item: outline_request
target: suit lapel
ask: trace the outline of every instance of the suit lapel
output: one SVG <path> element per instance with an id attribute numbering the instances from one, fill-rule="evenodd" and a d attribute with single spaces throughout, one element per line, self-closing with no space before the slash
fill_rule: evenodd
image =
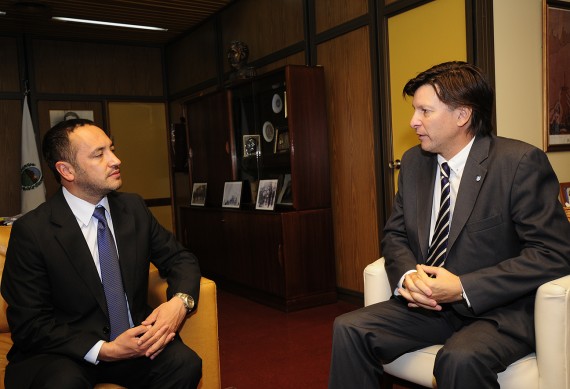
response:
<path id="1" fill-rule="evenodd" d="M 105 312 L 107 312 L 106 302 L 101 282 L 92 256 L 77 221 L 65 199 L 61 188 L 52 198 L 50 202 L 52 210 L 51 217 L 51 222 L 55 227 L 54 237 L 60 244 L 67 257 L 67 259 L 76 270 L 77 274 L 83 279 L 86 286 L 89 289 Z"/>
<path id="2" fill-rule="evenodd" d="M 460 188 L 457 197 L 450 230 L 448 245 L 448 252 L 452 249 L 453 245 L 464 227 L 474 207 L 485 179 L 488 169 L 481 164 L 487 159 L 492 138 L 491 136 L 477 137 L 475 140 L 467 160 L 460 184 Z"/>
<path id="3" fill-rule="evenodd" d="M 435 182 L 435 171 L 437 164 L 437 158 L 435 154 L 430 154 L 421 152 L 422 159 L 418 173 L 418 184 L 416 191 L 417 216 L 418 236 L 422 258 L 427 258 L 429 245 L 429 236 L 431 224 L 431 215 L 433 199 L 433 195 Z"/>

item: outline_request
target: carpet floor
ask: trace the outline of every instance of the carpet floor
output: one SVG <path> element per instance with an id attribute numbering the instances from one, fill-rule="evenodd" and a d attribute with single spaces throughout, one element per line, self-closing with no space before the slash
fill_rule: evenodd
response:
<path id="1" fill-rule="evenodd" d="M 335 317 L 358 308 L 357 306 L 343 301 L 318 307 L 287 313 L 254 302 L 222 290 L 218 290 L 218 310 L 222 389 L 327 389 L 331 350 L 332 326 Z M 394 389 L 405 389 L 395 384 Z"/>

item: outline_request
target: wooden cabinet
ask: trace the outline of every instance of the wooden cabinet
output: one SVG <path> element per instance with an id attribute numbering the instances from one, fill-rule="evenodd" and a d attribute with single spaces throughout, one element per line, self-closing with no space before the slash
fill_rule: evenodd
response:
<path id="1" fill-rule="evenodd" d="M 190 161 L 190 183 L 207 182 L 206 206 L 181 206 L 181 239 L 199 258 L 203 274 L 215 280 L 219 285 L 258 301 L 288 311 L 336 301 L 333 239 L 330 203 L 330 185 L 323 68 L 318 67 L 288 66 L 251 80 L 245 80 L 224 90 L 188 102 L 186 108 Z M 278 181 L 273 210 L 256 210 L 256 193 L 260 180 Z M 239 210 L 222 207 L 224 185 L 226 181 L 241 181 L 244 187 Z"/>

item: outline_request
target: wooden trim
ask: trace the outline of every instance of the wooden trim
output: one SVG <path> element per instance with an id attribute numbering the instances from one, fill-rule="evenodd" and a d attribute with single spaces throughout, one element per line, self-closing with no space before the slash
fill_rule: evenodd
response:
<path id="1" fill-rule="evenodd" d="M 349 21 L 341 24 L 330 29 L 322 32 L 316 35 L 315 40 L 315 44 L 317 45 L 345 34 L 370 24 L 370 14 L 365 14 Z"/>
<path id="2" fill-rule="evenodd" d="M 465 5 L 467 45 L 468 52 L 467 58 L 469 62 L 481 68 L 483 72 L 487 75 L 488 81 L 493 89 L 495 89 L 495 68 L 494 45 L 493 10 L 493 0 L 465 0 Z M 496 134 L 496 109 L 493 109 L 493 130 Z M 496 100 L 493 102 L 496 107 Z"/>
<path id="3" fill-rule="evenodd" d="M 435 0 L 401 0 L 386 6 L 380 5 L 379 9 L 383 9 L 383 15 L 386 19 L 393 16 L 403 13 L 420 6 L 429 3 Z"/>
<path id="4" fill-rule="evenodd" d="M 144 199 L 146 206 L 150 208 L 151 207 L 170 206 L 171 204 L 171 198 L 156 198 L 152 199 Z"/>
<path id="5" fill-rule="evenodd" d="M 337 287 L 337 296 L 338 300 L 344 301 L 355 305 L 360 307 L 364 307 L 364 296 L 363 292 L 358 292 L 340 287 Z"/>

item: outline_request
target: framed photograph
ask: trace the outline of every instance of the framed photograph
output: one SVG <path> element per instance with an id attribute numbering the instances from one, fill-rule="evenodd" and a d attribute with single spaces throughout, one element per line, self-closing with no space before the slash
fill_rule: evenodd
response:
<path id="1" fill-rule="evenodd" d="M 567 183 L 560 183 L 560 199 L 564 207 L 570 207 L 570 182 L 565 182 Z"/>
<path id="2" fill-rule="evenodd" d="M 207 183 L 194 183 L 193 186 L 191 201 L 191 205 L 200 206 L 205 206 L 207 187 Z"/>
<path id="3" fill-rule="evenodd" d="M 290 147 L 289 134 L 288 132 L 278 132 L 276 138 L 275 142 L 276 142 L 274 151 L 277 153 L 284 152 L 288 151 Z"/>
<path id="4" fill-rule="evenodd" d="M 291 174 L 285 174 L 283 180 L 283 184 L 279 193 L 277 200 L 277 204 L 288 205 L 292 205 L 293 203 L 292 191 L 291 180 Z"/>
<path id="5" fill-rule="evenodd" d="M 242 193 L 242 189 L 243 181 L 233 181 L 231 182 L 225 182 L 224 186 L 224 190 L 222 203 L 222 207 L 231 208 L 240 208 L 241 197 Z"/>
<path id="6" fill-rule="evenodd" d="M 255 156 L 261 156 L 260 139 L 260 135 L 243 135 L 243 157 L 245 158 Z"/>
<path id="7" fill-rule="evenodd" d="M 75 119 L 88 119 L 94 122 L 94 111 L 90 110 L 73 110 L 75 111 L 67 110 L 49 110 L 50 122 L 50 126 L 52 127 L 58 123 L 66 120 Z"/>
<path id="8" fill-rule="evenodd" d="M 570 89 L 568 88 L 570 77 L 568 70 L 570 66 L 570 34 L 568 33 L 570 24 L 570 2 L 565 2 L 553 0 L 543 0 L 543 90 L 544 142 L 546 151 L 561 151 L 570 150 Z"/>
<path id="9" fill-rule="evenodd" d="M 270 180 L 260 180 L 259 183 L 257 194 L 256 209 L 261 210 L 274 210 L 277 189 L 278 179 L 272 179 Z"/>

